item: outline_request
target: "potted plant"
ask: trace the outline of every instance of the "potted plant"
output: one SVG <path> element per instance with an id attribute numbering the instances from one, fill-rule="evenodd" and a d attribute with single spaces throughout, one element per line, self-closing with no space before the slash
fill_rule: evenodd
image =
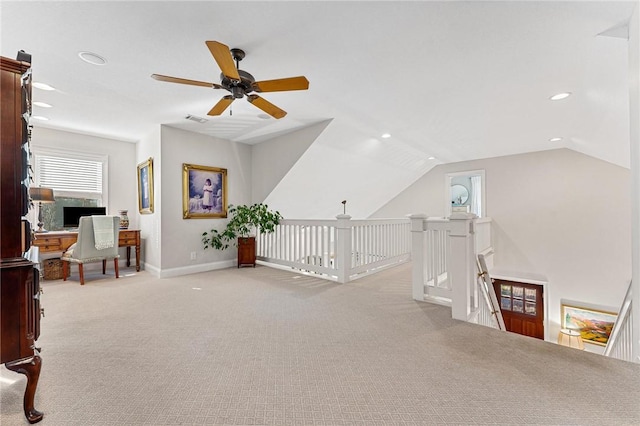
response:
<path id="1" fill-rule="evenodd" d="M 223 250 L 227 249 L 231 244 L 236 243 L 238 248 L 238 267 L 244 264 L 249 264 L 255 266 L 255 235 L 258 230 L 263 233 L 272 233 L 282 218 L 281 214 L 277 211 L 270 210 L 266 204 L 258 203 L 251 205 L 229 205 L 228 216 L 231 218 L 222 232 L 215 229 L 202 233 L 202 241 L 205 249 L 212 248 Z"/>

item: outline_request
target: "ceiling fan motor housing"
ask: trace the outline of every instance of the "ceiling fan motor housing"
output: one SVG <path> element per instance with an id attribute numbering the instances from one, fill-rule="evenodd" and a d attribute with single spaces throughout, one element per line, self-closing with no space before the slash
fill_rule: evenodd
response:
<path id="1" fill-rule="evenodd" d="M 253 83 L 255 82 L 255 78 L 251 74 L 247 72 L 242 70 L 237 70 L 240 77 L 240 81 L 238 82 L 228 78 L 223 74 L 220 75 L 221 81 L 221 85 L 226 89 L 232 94 L 234 98 L 242 98 L 244 95 L 253 91 Z"/>

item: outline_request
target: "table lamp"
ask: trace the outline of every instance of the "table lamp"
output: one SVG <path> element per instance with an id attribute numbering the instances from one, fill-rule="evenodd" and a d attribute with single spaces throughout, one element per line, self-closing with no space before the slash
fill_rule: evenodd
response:
<path id="1" fill-rule="evenodd" d="M 54 203 L 55 201 L 53 190 L 49 188 L 39 187 L 30 187 L 29 190 L 29 194 L 33 202 L 38 202 L 39 213 L 38 214 L 38 229 L 34 232 L 47 232 L 47 230 L 43 228 L 42 205 L 44 203 Z"/>
<path id="2" fill-rule="evenodd" d="M 579 331 L 570 329 L 561 329 L 558 336 L 558 344 L 565 346 L 574 348 L 584 350 L 584 344 Z"/>

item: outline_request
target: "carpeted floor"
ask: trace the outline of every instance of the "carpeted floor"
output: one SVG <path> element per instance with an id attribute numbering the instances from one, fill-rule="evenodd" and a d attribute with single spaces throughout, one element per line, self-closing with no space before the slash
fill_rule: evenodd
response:
<path id="1" fill-rule="evenodd" d="M 267 267 L 230 269 L 160 280 L 131 268 L 122 269 L 122 277 L 117 280 L 91 274 L 82 288 L 77 281 L 44 281 L 43 303 L 46 311 L 39 343 L 42 347 L 43 366 L 36 397 L 36 408 L 46 413 L 41 425 L 442 425 L 447 424 L 640 425 L 640 366 L 450 319 L 450 309 L 411 300 L 410 263 L 345 285 Z M 2 426 L 28 425 L 21 412 L 25 378 L 2 368 L 0 372 Z"/>

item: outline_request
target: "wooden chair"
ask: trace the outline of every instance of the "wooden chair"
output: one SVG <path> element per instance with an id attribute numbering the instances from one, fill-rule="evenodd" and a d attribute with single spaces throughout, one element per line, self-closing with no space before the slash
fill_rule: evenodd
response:
<path id="1" fill-rule="evenodd" d="M 63 269 L 63 279 L 65 282 L 69 275 L 70 263 L 78 263 L 80 280 L 81 285 L 84 285 L 84 275 L 83 264 L 102 261 L 103 266 L 102 273 L 106 274 L 106 266 L 107 260 L 113 259 L 114 263 L 116 278 L 119 278 L 118 258 L 119 258 L 118 249 L 119 228 L 120 218 L 117 216 L 106 216 L 113 220 L 113 247 L 100 249 L 96 248 L 96 241 L 94 233 L 94 226 L 92 216 L 80 217 L 77 242 L 70 247 L 61 257 Z"/>

